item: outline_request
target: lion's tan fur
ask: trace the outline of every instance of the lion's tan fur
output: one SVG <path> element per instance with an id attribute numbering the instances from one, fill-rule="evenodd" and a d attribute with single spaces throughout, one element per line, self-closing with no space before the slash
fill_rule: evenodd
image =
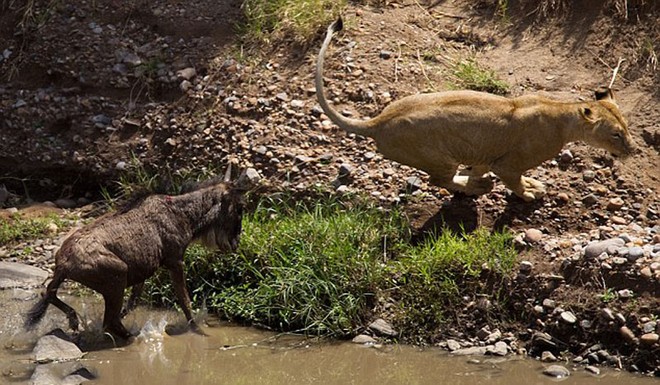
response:
<path id="1" fill-rule="evenodd" d="M 323 57 L 334 32 L 342 27 L 336 22 L 329 28 L 317 62 L 316 83 L 317 95 L 320 105 L 333 122 L 345 131 L 373 138 L 379 150 L 386 158 L 423 170 L 429 174 L 431 182 L 447 189 L 476 195 L 486 193 L 493 187 L 490 177 L 485 174 L 492 170 L 516 194 L 528 202 L 545 194 L 545 187 L 536 180 L 521 176 L 526 171 L 557 155 L 566 143 L 581 140 L 621 156 L 631 154 L 634 145 L 625 120 L 621 115 L 610 91 L 599 96 L 600 100 L 585 102 L 562 102 L 537 96 L 510 98 L 474 91 L 453 91 L 412 95 L 392 103 L 377 116 L 368 120 L 349 119 L 340 114 L 328 104 L 323 91 Z M 470 170 L 462 175 L 455 175 L 458 165 L 472 166 Z"/>

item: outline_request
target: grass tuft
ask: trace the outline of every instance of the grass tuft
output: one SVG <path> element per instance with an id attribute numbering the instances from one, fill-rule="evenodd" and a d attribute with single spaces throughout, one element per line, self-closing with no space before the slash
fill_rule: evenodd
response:
<path id="1" fill-rule="evenodd" d="M 494 71 L 482 67 L 473 59 L 467 59 L 457 63 L 453 71 L 454 83 L 453 88 L 474 90 L 479 91 L 489 92 L 494 94 L 505 95 L 509 93 L 509 85 L 498 78 Z"/>
<path id="2" fill-rule="evenodd" d="M 65 220 L 54 214 L 42 217 L 26 219 L 17 214 L 10 218 L 6 219 L 0 218 L 0 246 L 8 244 L 27 240 L 36 239 L 52 235 L 50 227 L 54 223 L 58 229 L 68 226 Z"/>
<path id="3" fill-rule="evenodd" d="M 245 0 L 242 5 L 246 19 L 243 29 L 243 34 L 249 39 L 260 41 L 269 41 L 273 36 L 280 37 L 289 37 L 300 43 L 306 43 L 315 37 L 316 32 L 330 24 L 339 14 L 346 5 L 346 0 Z"/>

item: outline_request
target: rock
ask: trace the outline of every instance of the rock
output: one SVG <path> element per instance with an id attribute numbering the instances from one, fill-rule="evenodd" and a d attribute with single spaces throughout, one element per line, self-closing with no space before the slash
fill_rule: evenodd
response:
<path id="1" fill-rule="evenodd" d="M 339 168 L 339 177 L 342 178 L 349 177 L 352 173 L 354 171 L 354 167 L 351 165 L 347 163 L 342 163 Z"/>
<path id="2" fill-rule="evenodd" d="M 360 334 L 360 335 L 355 336 L 352 340 L 353 343 L 360 344 L 372 344 L 378 342 L 372 337 L 364 334 Z"/>
<path id="3" fill-rule="evenodd" d="M 598 198 L 593 194 L 589 194 L 582 198 L 582 200 L 583 204 L 587 206 L 591 206 L 597 203 L 598 202 Z"/>
<path id="4" fill-rule="evenodd" d="M 626 323 L 626 319 L 624 315 L 621 313 L 617 313 L 615 316 L 615 318 L 619 324 L 624 324 Z"/>
<path id="5" fill-rule="evenodd" d="M 595 178 L 596 174 L 594 171 L 590 170 L 585 170 L 583 173 L 583 180 L 588 183 L 593 181 Z"/>
<path id="6" fill-rule="evenodd" d="M 245 172 L 245 176 L 250 183 L 253 184 L 257 184 L 261 179 L 261 177 L 257 170 L 253 168 L 247 168 Z"/>
<path id="7" fill-rule="evenodd" d="M 655 331 L 658 324 L 658 322 L 654 321 L 647 321 L 649 322 L 645 322 L 642 327 L 642 331 L 645 333 L 651 333 Z"/>
<path id="8" fill-rule="evenodd" d="M 570 163 L 573 159 L 574 158 L 572 153 L 570 150 L 566 149 L 566 150 L 561 151 L 560 156 L 560 161 L 563 163 Z"/>
<path id="9" fill-rule="evenodd" d="M 133 53 L 127 52 L 123 52 L 121 55 L 121 59 L 120 57 L 121 62 L 126 63 L 132 66 L 137 66 L 141 64 L 142 64 L 142 59 L 141 61 L 140 57 Z"/>
<path id="10" fill-rule="evenodd" d="M 70 362 L 66 363 L 50 363 L 37 365 L 30 379 L 29 384 L 32 385 L 78 385 L 97 378 L 89 369 L 82 367 L 80 363 L 74 362 Z M 64 377 L 61 376 L 66 373 L 70 373 Z"/>
<path id="11" fill-rule="evenodd" d="M 486 326 L 477 331 L 476 336 L 478 339 L 482 340 L 486 340 L 491 333 L 490 329 Z"/>
<path id="12" fill-rule="evenodd" d="M 624 246 L 625 242 L 620 238 L 613 238 L 601 241 L 597 241 L 589 243 L 585 248 L 584 253 L 585 258 L 593 259 L 597 257 L 603 253 L 607 253 L 609 247 L 619 248 Z"/>
<path id="13" fill-rule="evenodd" d="M 460 343 L 455 340 L 451 339 L 450 339 L 446 341 L 448 350 L 452 352 L 460 349 L 461 347 Z"/>
<path id="14" fill-rule="evenodd" d="M 398 335 L 398 332 L 386 321 L 380 318 L 370 324 L 368 327 L 375 332 L 380 335 L 388 336 L 390 337 L 394 337 Z"/>
<path id="15" fill-rule="evenodd" d="M 486 339 L 486 343 L 488 344 L 492 344 L 502 339 L 502 334 L 500 330 L 496 329 L 496 330 L 489 334 Z"/>
<path id="16" fill-rule="evenodd" d="M 290 103 L 291 107 L 294 108 L 299 109 L 304 107 L 305 106 L 305 102 L 301 100 L 297 99 L 293 99 Z"/>
<path id="17" fill-rule="evenodd" d="M 422 182 L 420 178 L 415 176 L 411 176 L 413 177 L 408 177 L 406 180 L 406 191 L 411 192 L 417 191 L 417 190 L 421 189 L 422 185 Z"/>
<path id="18" fill-rule="evenodd" d="M 623 206 L 624 202 L 621 198 L 617 197 L 609 200 L 609 201 L 606 208 L 610 211 L 616 211 L 620 210 Z"/>
<path id="19" fill-rule="evenodd" d="M 477 347 L 472 347 L 455 350 L 456 351 L 451 352 L 451 354 L 459 356 L 476 355 L 485 355 L 487 350 L 487 347 L 483 346 L 475 346 Z"/>
<path id="20" fill-rule="evenodd" d="M 614 321 L 615 319 L 614 313 L 613 313 L 611 309 L 607 308 L 603 308 L 601 311 L 601 315 L 605 320 L 610 321 Z"/>
<path id="21" fill-rule="evenodd" d="M 567 203 L 570 201 L 570 196 L 566 193 L 564 192 L 560 192 L 562 193 L 557 194 L 557 198 L 560 202 Z"/>
<path id="22" fill-rule="evenodd" d="M 585 369 L 586 371 L 591 373 L 595 375 L 600 375 L 600 369 L 594 366 L 590 365 L 589 365 L 585 367 Z"/>
<path id="23" fill-rule="evenodd" d="M 543 332 L 538 331 L 534 333 L 532 341 L 533 345 L 540 348 L 556 348 L 557 344 L 552 341 L 552 337 L 548 334 Z"/>
<path id="24" fill-rule="evenodd" d="M 54 201 L 54 203 L 57 207 L 65 209 L 72 209 L 78 206 L 75 200 L 61 198 L 63 199 L 58 199 Z"/>
<path id="25" fill-rule="evenodd" d="M 557 360 L 556 356 L 549 351 L 543 351 L 541 355 L 541 361 L 544 362 L 556 362 Z"/>
<path id="26" fill-rule="evenodd" d="M 551 310 L 555 308 L 556 307 L 556 303 L 554 300 L 547 298 L 543 300 L 542 304 L 544 308 Z"/>
<path id="27" fill-rule="evenodd" d="M 40 287 L 49 276 L 48 272 L 42 269 L 20 263 L 12 262 L 0 262 L 0 289 L 17 288 Z"/>
<path id="28" fill-rule="evenodd" d="M 84 353 L 74 344 L 55 335 L 47 335 L 40 338 L 33 350 L 34 358 L 36 362 L 66 361 L 77 360 L 83 357 Z"/>
<path id="29" fill-rule="evenodd" d="M 570 376 L 570 371 L 566 368 L 564 366 L 558 365 L 551 365 L 543 370 L 543 374 L 544 374 L 551 377 L 558 378 L 565 378 L 569 376 Z"/>
<path id="30" fill-rule="evenodd" d="M 183 80 L 180 84 L 179 86 L 181 90 L 185 92 L 189 90 L 193 87 L 193 84 L 188 80 Z"/>
<path id="31" fill-rule="evenodd" d="M 565 323 L 571 325 L 576 323 L 577 322 L 577 318 L 576 317 L 572 312 L 568 311 L 565 311 L 560 314 L 560 319 Z"/>
<path id="32" fill-rule="evenodd" d="M 492 345 L 488 345 L 486 348 L 486 354 L 494 355 L 499 356 L 505 356 L 508 352 L 508 347 L 505 341 L 500 341 Z"/>
<path id="33" fill-rule="evenodd" d="M 386 59 L 386 60 L 391 58 L 392 56 L 392 52 L 387 50 L 381 50 L 379 55 L 381 59 Z"/>
<path id="34" fill-rule="evenodd" d="M 642 247 L 636 246 L 629 249 L 628 252 L 627 256 L 630 261 L 635 261 L 640 258 L 644 257 L 644 250 Z"/>
<path id="35" fill-rule="evenodd" d="M 643 334 L 640 338 L 640 342 L 644 345 L 648 345 L 646 346 L 657 344 L 660 339 L 660 335 L 656 333 L 646 333 L 648 334 Z"/>
<path id="36" fill-rule="evenodd" d="M 635 338 L 636 338 L 633 332 L 626 326 L 622 326 L 619 330 L 620 333 L 623 338 L 628 342 L 634 342 Z"/>
<path id="37" fill-rule="evenodd" d="M 619 298 L 624 299 L 632 298 L 634 294 L 632 290 L 628 289 L 617 290 L 617 294 Z"/>
<path id="38" fill-rule="evenodd" d="M 529 243 L 536 243 L 540 241 L 543 237 L 543 233 L 540 230 L 536 229 L 526 229 L 524 235 L 524 240 Z"/>
<path id="39" fill-rule="evenodd" d="M 195 68 L 189 67 L 180 70 L 176 72 L 177 77 L 180 79 L 186 80 L 190 80 L 194 78 L 197 74 Z"/>
<path id="40" fill-rule="evenodd" d="M 520 264 L 519 271 L 524 274 L 528 274 L 532 271 L 533 267 L 533 264 L 529 261 L 522 261 Z"/>

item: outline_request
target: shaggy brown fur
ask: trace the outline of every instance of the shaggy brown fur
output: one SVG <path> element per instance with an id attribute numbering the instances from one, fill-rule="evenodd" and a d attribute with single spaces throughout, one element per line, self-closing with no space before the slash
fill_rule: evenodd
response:
<path id="1" fill-rule="evenodd" d="M 59 287 L 65 279 L 74 280 L 100 293 L 105 300 L 104 329 L 122 338 L 129 338 L 130 334 L 121 322 L 120 318 L 124 292 L 127 287 L 134 287 L 126 311 L 133 307 L 146 279 L 150 278 L 161 265 L 169 270 L 179 305 L 194 330 L 199 330 L 193 321 L 189 296 L 186 290 L 183 257 L 186 249 L 193 240 L 198 240 L 206 246 L 226 251 L 234 251 L 238 244 L 241 230 L 243 190 L 233 187 L 230 182 L 212 180 L 199 185 L 194 191 L 176 196 L 152 195 L 137 203 L 132 208 L 109 215 L 77 231 L 65 240 L 57 254 L 54 275 L 42 298 L 28 313 L 25 327 L 32 328 L 43 318 L 49 304 L 53 304 L 67 314 L 70 327 L 74 330 L 78 330 L 78 320 L 75 310 L 60 300 L 56 294 Z"/>

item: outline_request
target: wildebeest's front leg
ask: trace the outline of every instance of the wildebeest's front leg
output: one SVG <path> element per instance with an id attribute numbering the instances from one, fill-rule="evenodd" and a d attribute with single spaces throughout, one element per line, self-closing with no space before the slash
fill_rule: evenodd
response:
<path id="1" fill-rule="evenodd" d="M 133 286 L 132 289 L 131 294 L 128 300 L 126 305 L 121 313 L 121 317 L 125 317 L 129 312 L 135 308 L 138 300 L 142 293 L 144 286 L 144 281 Z"/>
<path id="2" fill-rule="evenodd" d="M 192 330 L 200 334 L 205 335 L 205 334 L 199 327 L 194 320 L 192 316 L 191 303 L 186 286 L 186 282 L 183 261 L 180 260 L 168 266 L 175 291 L 179 305 L 182 309 L 187 320 Z"/>

